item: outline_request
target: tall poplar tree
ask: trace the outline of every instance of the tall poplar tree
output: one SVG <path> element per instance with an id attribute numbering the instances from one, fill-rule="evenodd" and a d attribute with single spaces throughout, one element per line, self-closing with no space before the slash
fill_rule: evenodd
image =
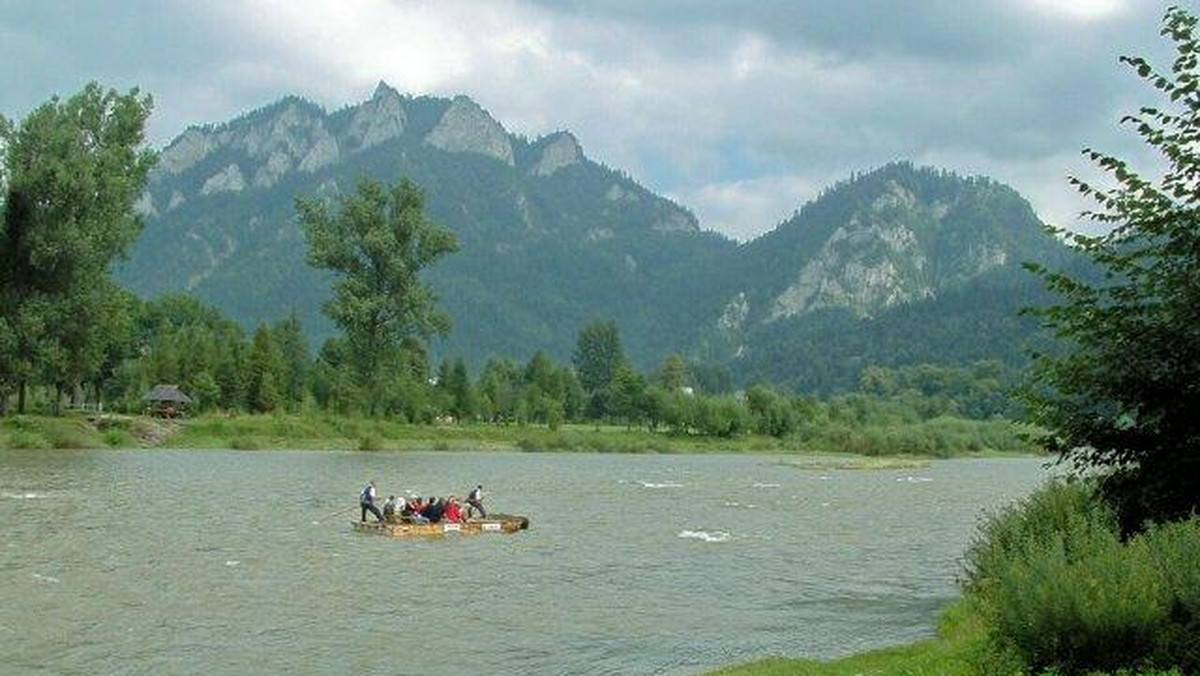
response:
<path id="1" fill-rule="evenodd" d="M 352 194 L 337 197 L 335 206 L 320 198 L 297 199 L 296 208 L 308 240 L 308 262 L 315 267 L 334 271 L 333 296 L 323 310 L 344 331 L 348 355 L 369 410 L 374 411 L 384 389 L 387 367 L 404 361 L 399 357 L 407 341 L 423 340 L 450 332 L 450 317 L 436 305 L 436 296 L 419 278 L 420 271 L 459 248 L 455 234 L 431 221 L 425 214 L 425 197 L 421 189 L 406 178 L 390 188 L 377 181 L 363 177 Z"/>

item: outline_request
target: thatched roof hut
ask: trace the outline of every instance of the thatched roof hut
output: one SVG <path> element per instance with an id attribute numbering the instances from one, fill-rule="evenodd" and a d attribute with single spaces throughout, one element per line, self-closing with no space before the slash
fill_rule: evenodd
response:
<path id="1" fill-rule="evenodd" d="M 186 404 L 191 403 L 191 399 L 188 395 L 181 391 L 177 385 L 163 384 L 159 384 L 154 387 L 143 399 L 152 403 L 167 404 Z"/>

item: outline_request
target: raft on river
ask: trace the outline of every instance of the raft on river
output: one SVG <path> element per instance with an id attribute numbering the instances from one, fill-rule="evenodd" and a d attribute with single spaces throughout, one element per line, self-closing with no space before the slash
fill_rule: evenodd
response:
<path id="1" fill-rule="evenodd" d="M 497 514 L 484 519 L 472 519 L 462 523 L 452 523 L 446 522 L 427 524 L 410 523 L 399 520 L 384 522 L 371 521 L 367 522 L 353 522 L 354 530 L 402 538 L 407 537 L 440 536 L 451 534 L 459 534 L 468 535 L 494 533 L 513 533 L 529 528 L 529 518 L 521 516 Z"/>

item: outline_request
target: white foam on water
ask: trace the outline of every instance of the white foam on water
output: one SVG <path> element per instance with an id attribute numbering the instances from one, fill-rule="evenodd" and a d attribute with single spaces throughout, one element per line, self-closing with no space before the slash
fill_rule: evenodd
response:
<path id="1" fill-rule="evenodd" d="M 743 504 L 736 502 L 731 501 L 727 501 L 723 503 L 725 507 L 737 508 L 754 509 L 757 507 L 752 504 Z"/>
<path id="2" fill-rule="evenodd" d="M 752 485 L 752 488 L 777 488 L 781 487 L 781 484 L 775 483 L 769 483 L 757 482 Z"/>
<path id="3" fill-rule="evenodd" d="M 679 483 L 671 482 L 662 482 L 658 483 L 652 482 L 639 481 L 638 483 L 644 488 L 653 489 L 677 488 L 681 488 L 685 485 Z"/>
<path id="4" fill-rule="evenodd" d="M 922 483 L 931 482 L 934 480 L 929 477 L 919 477 L 908 476 L 904 477 L 895 479 L 899 482 L 914 483 Z"/>
<path id="5" fill-rule="evenodd" d="M 822 502 L 821 505 L 821 507 L 828 507 L 832 504 L 828 502 Z"/>
<path id="6" fill-rule="evenodd" d="M 321 522 L 313 520 L 315 521 L 311 521 L 311 525 L 320 525 L 320 523 Z"/>
<path id="7" fill-rule="evenodd" d="M 705 531 L 682 530 L 677 537 L 688 539 L 695 539 L 710 543 L 720 543 L 729 541 L 731 536 L 728 532 L 720 531 L 715 531 L 711 532 Z"/>
<path id="8" fill-rule="evenodd" d="M 61 580 L 55 577 L 47 575 L 43 575 L 38 573 L 31 573 L 31 577 L 39 581 L 47 583 L 56 584 L 61 582 Z"/>
<path id="9" fill-rule="evenodd" d="M 45 493 L 27 492 L 18 493 L 5 492 L 0 493 L 0 497 L 7 499 L 29 500 L 32 499 L 49 499 L 51 496 Z"/>
<path id="10" fill-rule="evenodd" d="M 235 560 L 226 560 L 225 565 L 229 567 L 233 567 L 239 565 L 241 561 Z"/>

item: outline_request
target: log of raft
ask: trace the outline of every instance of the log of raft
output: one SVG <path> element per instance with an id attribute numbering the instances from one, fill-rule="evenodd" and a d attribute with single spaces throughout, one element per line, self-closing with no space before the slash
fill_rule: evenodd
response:
<path id="1" fill-rule="evenodd" d="M 457 534 L 468 535 L 495 533 L 513 533 L 529 528 L 529 519 L 522 516 L 497 514 L 484 519 L 471 519 L 462 523 L 448 523 L 420 524 L 407 522 L 402 519 L 396 519 L 383 522 L 373 521 L 352 523 L 356 531 L 365 532 L 401 538 L 453 535 Z"/>

